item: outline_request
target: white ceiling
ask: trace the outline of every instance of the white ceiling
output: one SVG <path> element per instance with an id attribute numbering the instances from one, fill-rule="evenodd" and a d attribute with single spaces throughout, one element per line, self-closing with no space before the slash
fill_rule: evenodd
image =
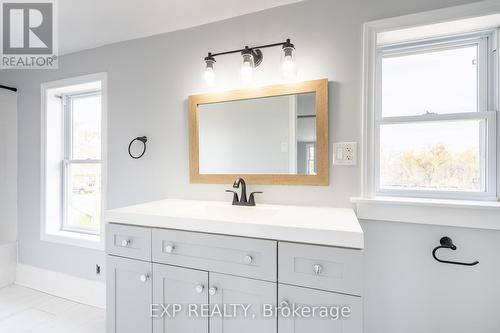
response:
<path id="1" fill-rule="evenodd" d="M 161 0 L 63 0 L 58 2 L 59 55 L 67 54 L 112 43 L 168 32 L 213 22 L 287 4 L 302 0 Z"/>

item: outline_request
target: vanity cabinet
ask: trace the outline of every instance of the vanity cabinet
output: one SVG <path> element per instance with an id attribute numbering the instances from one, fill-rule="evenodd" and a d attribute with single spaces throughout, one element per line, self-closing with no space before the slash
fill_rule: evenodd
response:
<path id="1" fill-rule="evenodd" d="M 152 263 L 108 255 L 107 258 L 107 283 L 106 287 L 107 297 L 107 333 L 123 333 L 152 332 L 152 319 L 150 315 L 150 306 L 152 303 Z"/>
<path id="2" fill-rule="evenodd" d="M 202 333 L 327 333 L 362 333 L 362 251 L 351 249 L 206 233 L 108 223 L 106 228 L 108 273 L 107 278 L 107 333 L 160 333 L 179 332 Z M 308 307 L 324 306 L 336 308 L 349 307 L 349 317 L 332 320 L 332 311 L 326 319 L 317 315 L 311 318 L 287 317 L 277 308 L 295 305 Z M 178 305 L 180 311 L 171 317 L 174 305 Z M 170 306 L 166 316 L 161 305 Z"/>

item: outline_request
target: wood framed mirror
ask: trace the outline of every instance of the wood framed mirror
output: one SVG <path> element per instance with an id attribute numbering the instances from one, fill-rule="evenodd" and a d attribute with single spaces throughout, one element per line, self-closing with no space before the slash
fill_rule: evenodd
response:
<path id="1" fill-rule="evenodd" d="M 329 185 L 328 79 L 317 80 L 216 93 L 193 95 L 188 98 L 189 118 L 189 147 L 190 183 L 218 184 L 222 183 L 231 184 L 236 178 L 241 177 L 251 184 L 284 185 Z"/>

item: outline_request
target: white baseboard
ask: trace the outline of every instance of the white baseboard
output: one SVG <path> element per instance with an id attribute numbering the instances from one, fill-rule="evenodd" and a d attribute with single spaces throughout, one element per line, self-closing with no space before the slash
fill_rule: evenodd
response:
<path id="1" fill-rule="evenodd" d="M 106 290 L 105 283 L 98 281 L 90 280 L 77 277 L 66 274 L 22 264 L 18 264 L 17 269 L 16 284 L 44 292 L 49 294 L 81 303 L 101 308 L 105 308 L 106 304 Z"/>
<path id="2" fill-rule="evenodd" d="M 10 242 L 0 241 L 0 288 L 12 284 L 15 280 L 16 273 L 17 255 L 17 242 Z"/>

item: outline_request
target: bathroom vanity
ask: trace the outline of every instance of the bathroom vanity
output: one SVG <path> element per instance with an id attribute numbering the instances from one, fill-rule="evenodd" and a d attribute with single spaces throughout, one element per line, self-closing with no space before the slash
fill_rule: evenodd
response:
<path id="1" fill-rule="evenodd" d="M 267 205 L 248 207 L 233 206 L 229 203 L 185 200 L 164 200 L 106 211 L 107 293 L 107 333 L 185 332 L 236 333 L 293 333 L 327 332 L 362 333 L 363 263 L 363 232 L 352 209 Z M 224 305 L 242 304 L 249 307 L 246 316 L 230 309 L 221 315 L 203 316 L 200 310 L 188 312 L 188 305 L 205 305 L 209 309 L 223 309 Z M 327 316 L 301 314 L 286 316 L 286 311 L 298 307 L 327 307 L 331 313 Z M 175 316 L 167 317 L 160 305 L 178 304 L 183 308 Z M 333 321 L 334 309 L 349 309 L 345 316 Z"/>

